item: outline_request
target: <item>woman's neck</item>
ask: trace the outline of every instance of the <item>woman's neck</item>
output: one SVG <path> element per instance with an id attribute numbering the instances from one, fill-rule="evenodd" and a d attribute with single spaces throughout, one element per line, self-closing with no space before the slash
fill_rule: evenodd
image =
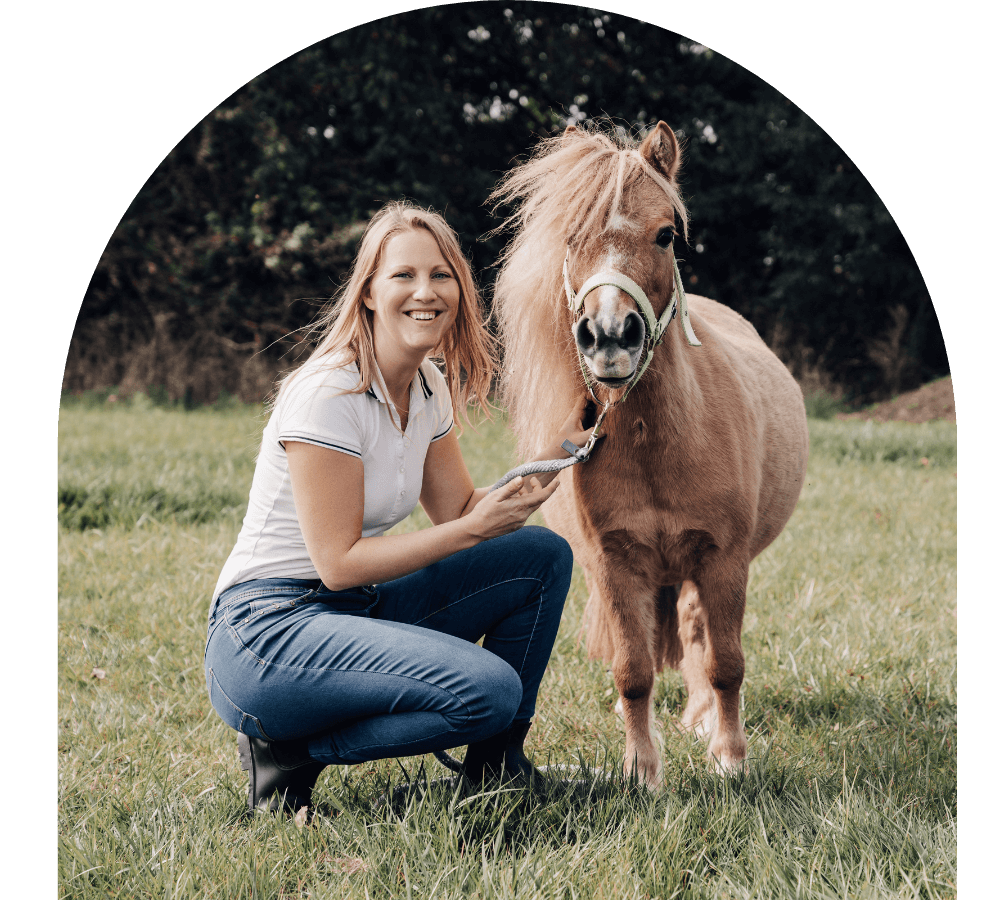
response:
<path id="1" fill-rule="evenodd" d="M 387 352 L 385 348 L 380 348 L 376 338 L 375 347 L 375 355 L 380 374 L 385 382 L 384 386 L 389 394 L 389 399 L 404 411 L 408 409 L 410 388 L 412 383 L 423 360 L 423 355 L 419 359 L 399 353 Z"/>

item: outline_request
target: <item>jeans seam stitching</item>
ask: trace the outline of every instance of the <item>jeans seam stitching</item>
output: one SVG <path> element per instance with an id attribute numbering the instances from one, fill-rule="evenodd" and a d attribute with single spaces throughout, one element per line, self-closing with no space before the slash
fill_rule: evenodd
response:
<path id="1" fill-rule="evenodd" d="M 240 718 L 239 726 L 236 730 L 242 733 L 242 727 L 245 721 L 249 718 L 254 722 L 261 734 L 265 735 L 265 739 L 270 740 L 260 721 L 259 717 L 253 715 L 247 712 L 234 703 L 222 687 L 218 680 L 213 667 L 209 667 L 212 683 L 216 685 L 223 698 L 235 712 L 239 714 Z"/>
<path id="2" fill-rule="evenodd" d="M 504 581 L 499 581 L 465 595 L 449 604 L 436 610 L 424 617 L 410 624 L 419 625 L 434 616 L 451 608 L 456 605 L 494 588 L 521 581 L 533 581 L 543 586 L 543 580 L 532 576 L 520 576 L 520 577 L 508 579 Z M 541 592 L 544 593 L 544 585 Z"/>
<path id="3" fill-rule="evenodd" d="M 518 675 L 521 679 L 524 666 L 530 653 L 530 649 L 545 600 L 545 593 L 544 584 L 539 582 L 542 586 L 539 595 L 536 611 L 536 615 L 531 632 L 528 638 L 523 658 L 518 670 Z M 543 668 L 543 677 L 545 670 Z"/>

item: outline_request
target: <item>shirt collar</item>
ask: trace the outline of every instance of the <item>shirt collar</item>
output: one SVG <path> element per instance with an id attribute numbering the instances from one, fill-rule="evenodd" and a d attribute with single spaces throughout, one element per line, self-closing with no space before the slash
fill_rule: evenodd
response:
<path id="1" fill-rule="evenodd" d="M 412 415 L 420 411 L 428 400 L 433 396 L 433 392 L 426 377 L 423 372 L 422 363 L 411 383 L 409 414 Z M 387 406 L 389 405 L 382 386 L 384 380 L 376 361 L 375 365 L 377 377 L 373 379 L 369 388 L 366 393 Z"/>

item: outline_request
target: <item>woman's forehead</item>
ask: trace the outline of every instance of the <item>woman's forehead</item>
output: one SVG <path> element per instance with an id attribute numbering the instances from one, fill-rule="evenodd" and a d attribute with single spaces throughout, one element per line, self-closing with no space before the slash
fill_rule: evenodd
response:
<path id="1" fill-rule="evenodd" d="M 383 253 L 383 261 L 387 264 L 420 263 L 435 265 L 448 265 L 433 235 L 427 230 L 421 229 L 408 229 L 392 236 L 386 242 Z"/>

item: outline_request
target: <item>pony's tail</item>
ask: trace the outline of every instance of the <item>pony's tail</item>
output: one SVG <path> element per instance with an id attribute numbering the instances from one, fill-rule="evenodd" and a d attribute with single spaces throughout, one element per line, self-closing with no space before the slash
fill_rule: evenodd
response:
<path id="1" fill-rule="evenodd" d="M 585 635 L 587 654 L 589 659 L 601 659 L 610 665 L 614 656 L 614 641 L 606 612 L 596 592 L 592 592 L 588 598 L 583 615 L 578 641 Z"/>
<path id="2" fill-rule="evenodd" d="M 678 630 L 677 601 L 681 585 L 663 585 L 660 590 L 656 607 L 655 669 L 660 672 L 666 667 L 678 669 L 683 655 L 683 648 Z M 584 610 L 578 641 L 585 637 L 588 658 L 602 660 L 610 664 L 614 656 L 614 641 L 607 613 L 596 593 L 591 593 Z"/>

